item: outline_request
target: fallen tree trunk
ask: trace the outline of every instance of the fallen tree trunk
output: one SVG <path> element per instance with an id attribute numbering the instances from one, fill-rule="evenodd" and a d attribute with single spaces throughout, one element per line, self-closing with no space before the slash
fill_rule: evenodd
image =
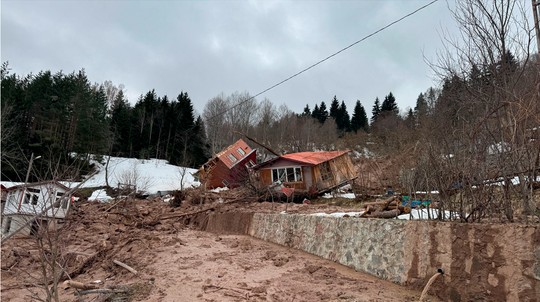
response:
<path id="1" fill-rule="evenodd" d="M 135 274 L 139 273 L 134 269 L 126 264 L 117 260 L 113 260 L 113 264 L 114 263 L 126 269 L 134 274 Z"/>
<path id="2" fill-rule="evenodd" d="M 77 281 L 71 280 L 67 280 L 63 283 L 65 287 L 70 287 L 78 289 L 85 290 L 97 289 L 99 287 L 93 284 L 85 284 Z"/>

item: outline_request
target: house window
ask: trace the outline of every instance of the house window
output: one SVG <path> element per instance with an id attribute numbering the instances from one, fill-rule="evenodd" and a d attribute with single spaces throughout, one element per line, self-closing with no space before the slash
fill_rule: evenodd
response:
<path id="1" fill-rule="evenodd" d="M 228 154 L 228 158 L 232 161 L 230 162 L 234 162 L 233 163 L 237 161 L 237 158 L 232 154 Z"/>
<path id="2" fill-rule="evenodd" d="M 28 204 L 30 203 L 33 205 L 37 205 L 39 197 L 40 189 L 28 188 L 26 194 L 25 192 L 25 197 L 23 201 L 24 204 Z"/>
<path id="3" fill-rule="evenodd" d="M 302 169 L 300 168 L 295 168 L 295 177 L 296 181 L 301 181 L 303 180 L 302 175 Z"/>
<path id="4" fill-rule="evenodd" d="M 302 175 L 301 168 L 299 167 L 291 167 L 287 168 L 280 168 L 272 169 L 272 181 L 275 182 L 279 181 L 284 182 L 298 182 L 302 181 Z"/>
<path id="5" fill-rule="evenodd" d="M 56 195 L 55 201 L 53 206 L 56 208 L 60 208 L 61 202 L 61 201 L 63 194 L 62 192 L 57 192 Z"/>
<path id="6" fill-rule="evenodd" d="M 255 164 L 252 160 L 249 160 L 249 162 L 245 164 L 246 168 L 248 168 L 248 169 L 256 165 Z"/>
<path id="7" fill-rule="evenodd" d="M 328 162 L 324 162 L 326 163 L 322 163 L 320 166 L 321 179 L 324 181 L 328 181 L 328 180 L 332 179 L 332 174 L 330 166 Z"/>
<path id="8" fill-rule="evenodd" d="M 243 156 L 247 153 L 241 148 L 238 148 L 237 151 L 241 156 Z"/>
<path id="9" fill-rule="evenodd" d="M 69 205 L 69 201 L 68 198 L 63 198 L 62 205 L 62 209 L 67 209 L 68 205 Z"/>
<path id="10" fill-rule="evenodd" d="M 225 187 L 228 187 L 230 183 L 226 180 L 223 180 L 222 182 Z"/>
<path id="11" fill-rule="evenodd" d="M 32 199 L 32 205 L 37 205 L 38 203 L 38 199 L 39 199 L 38 195 L 33 194 Z"/>
<path id="12" fill-rule="evenodd" d="M 25 197 L 23 203 L 26 204 L 32 203 L 30 204 L 34 205 L 37 205 L 39 197 L 37 194 L 27 193 L 26 192 Z"/>

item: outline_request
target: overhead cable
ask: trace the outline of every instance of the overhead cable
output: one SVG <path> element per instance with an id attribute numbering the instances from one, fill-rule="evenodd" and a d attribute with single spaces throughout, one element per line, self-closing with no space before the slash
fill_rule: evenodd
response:
<path id="1" fill-rule="evenodd" d="M 440 0 L 432 0 L 432 1 L 403 16 L 400 18 L 395 20 L 381 28 L 369 34 L 349 45 L 330 55 L 307 67 L 298 72 L 275 84 L 267 88 L 253 96 L 246 99 L 228 108 L 222 112 L 215 115 L 209 118 L 210 120 L 222 115 L 231 110 L 253 99 L 262 94 L 271 90 L 292 79 L 309 70 L 326 61 L 350 48 L 379 33 L 392 26 L 407 18 L 428 7 L 433 4 Z"/>

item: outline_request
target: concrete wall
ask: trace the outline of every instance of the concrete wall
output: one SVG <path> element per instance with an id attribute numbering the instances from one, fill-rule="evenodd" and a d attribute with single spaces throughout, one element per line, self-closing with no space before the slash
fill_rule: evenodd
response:
<path id="1" fill-rule="evenodd" d="M 422 288 L 439 267 L 444 269 L 445 275 L 434 283 L 430 292 L 435 293 L 444 300 L 451 301 L 540 301 L 540 225 L 499 224 L 470 224 L 372 219 L 321 217 L 308 215 L 263 214 L 244 215 L 233 218 L 233 213 L 213 214 L 207 224 L 213 231 L 226 229 L 230 226 L 237 232 L 241 233 L 247 229 L 249 235 L 268 241 L 302 250 L 393 282 L 418 288 Z M 235 219 L 235 223 L 225 223 Z"/>

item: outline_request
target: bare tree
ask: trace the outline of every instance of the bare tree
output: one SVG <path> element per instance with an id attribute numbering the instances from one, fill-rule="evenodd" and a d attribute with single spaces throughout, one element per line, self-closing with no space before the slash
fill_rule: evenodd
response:
<path id="1" fill-rule="evenodd" d="M 124 91 L 125 87 L 123 84 L 118 84 L 120 85 L 116 86 L 112 83 L 113 82 L 108 80 L 103 83 L 104 90 L 107 97 L 107 101 L 108 107 L 109 109 L 113 107 L 115 101 L 116 101 L 119 94 Z"/>
<path id="2" fill-rule="evenodd" d="M 439 188 L 443 207 L 461 212 L 461 219 L 477 221 L 486 217 L 503 217 L 508 221 L 513 221 L 515 209 L 522 211 L 525 218 L 533 213 L 531 190 L 532 176 L 537 169 L 536 160 L 538 146 L 530 139 L 531 131 L 538 123 L 538 66 L 531 58 L 532 29 L 528 22 L 527 11 L 521 1 L 497 0 L 492 1 L 472 0 L 458 0 L 453 14 L 460 27 L 461 35 L 458 39 L 446 38 L 447 48 L 434 67 L 443 80 L 444 85 L 435 107 L 431 129 L 425 132 L 421 168 L 418 175 L 424 174 L 424 185 Z M 510 201 L 516 196 L 520 196 L 521 202 L 518 206 Z"/>
<path id="3" fill-rule="evenodd" d="M 259 104 L 257 120 L 257 124 L 255 130 L 255 135 L 262 143 L 270 145 L 270 136 L 273 126 L 276 121 L 277 113 L 275 106 L 269 99 L 266 98 Z"/>
<path id="4" fill-rule="evenodd" d="M 206 128 L 206 132 L 211 146 L 210 150 L 212 154 L 216 154 L 218 152 L 226 145 L 225 138 L 225 113 L 228 108 L 226 98 L 223 93 L 208 101 L 203 111 L 203 118 L 205 122 Z"/>

